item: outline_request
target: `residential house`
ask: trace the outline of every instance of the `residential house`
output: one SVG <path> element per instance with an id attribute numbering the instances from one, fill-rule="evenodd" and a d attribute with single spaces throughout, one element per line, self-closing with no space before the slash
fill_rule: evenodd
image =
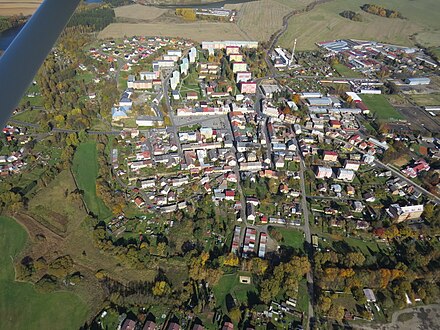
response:
<path id="1" fill-rule="evenodd" d="M 346 160 L 344 164 L 344 169 L 348 170 L 352 170 L 355 171 L 359 170 L 360 164 L 360 162 L 359 161 L 351 160 Z"/>
<path id="2" fill-rule="evenodd" d="M 132 320 L 127 318 L 123 323 L 121 326 L 120 330 L 135 330 L 136 326 L 136 322 Z"/>
<path id="3" fill-rule="evenodd" d="M 354 171 L 350 170 L 346 170 L 346 169 L 339 168 L 338 171 L 337 175 L 337 179 L 347 181 L 351 181 L 353 180 L 355 175 Z"/>
<path id="4" fill-rule="evenodd" d="M 323 153 L 323 160 L 326 161 L 336 162 L 338 159 L 338 153 L 334 151 L 328 151 L 326 149 Z"/>
<path id="5" fill-rule="evenodd" d="M 389 213 L 392 218 L 392 219 L 398 223 L 403 221 L 416 219 L 420 218 L 424 210 L 424 205 L 417 205 L 403 206 L 403 207 L 398 204 L 391 204 L 388 210 L 387 209 L 388 215 Z"/>
<path id="6" fill-rule="evenodd" d="M 142 329 L 143 330 L 155 330 L 157 329 L 156 326 L 155 322 L 151 321 L 146 321 Z"/>
<path id="7" fill-rule="evenodd" d="M 328 167 L 318 166 L 316 170 L 316 178 L 321 179 L 325 178 L 329 178 L 332 177 L 333 172 L 331 168 Z"/>

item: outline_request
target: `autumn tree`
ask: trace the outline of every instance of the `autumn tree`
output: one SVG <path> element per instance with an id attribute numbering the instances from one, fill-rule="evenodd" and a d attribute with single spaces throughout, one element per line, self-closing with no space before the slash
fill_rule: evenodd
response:
<path id="1" fill-rule="evenodd" d="M 152 292 L 154 296 L 163 296 L 167 295 L 171 292 L 171 288 L 167 282 L 163 281 L 157 281 L 156 283 L 155 281 L 153 288 L 152 287 Z"/>

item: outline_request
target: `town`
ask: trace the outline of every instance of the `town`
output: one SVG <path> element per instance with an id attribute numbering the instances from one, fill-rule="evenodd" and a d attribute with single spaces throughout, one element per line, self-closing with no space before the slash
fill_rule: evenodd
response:
<path id="1" fill-rule="evenodd" d="M 357 40 L 336 40 L 317 43 L 320 51 L 298 52 L 277 47 L 266 53 L 257 41 L 206 41 L 201 43 L 175 38 L 133 36 L 128 39 L 99 41 L 87 46 L 78 73 L 89 80 L 86 101 L 97 107 L 100 82 L 108 80 L 117 81 L 117 101 L 99 115 L 106 130 L 77 130 L 63 126 L 70 117 L 62 118 L 46 132 L 28 138 L 26 131 L 38 128 L 19 118 L 20 114 L 39 111 L 22 109 L 4 130 L 6 142 L 0 156 L 0 175 L 11 178 L 29 170 L 33 165 L 28 159 L 47 165 L 49 155 L 35 154 L 28 144 L 54 134 L 69 134 L 72 147 L 87 140 L 79 134 L 92 136 L 109 135 L 113 141 L 104 146 L 111 179 L 110 184 L 127 204 L 105 215 L 99 213 L 95 232 L 102 229 L 101 245 L 127 240 L 138 246 L 148 245 L 152 256 L 169 260 L 182 258 L 198 250 L 219 259 L 225 273 L 216 283 L 202 277 L 186 299 L 189 309 L 171 310 L 135 317 L 133 310 L 122 314 L 113 308 L 104 308 L 93 321 L 105 328 L 136 329 L 195 329 L 218 328 L 262 329 L 270 323 L 277 328 L 301 329 L 326 320 L 367 323 L 386 320 L 394 302 L 400 308 L 430 300 L 422 280 L 408 283 L 417 271 L 406 265 L 414 260 L 400 257 L 400 252 L 411 249 L 402 242 L 407 239 L 417 245 L 413 251 L 431 251 L 424 267 L 435 261 L 440 239 L 437 231 L 440 200 L 440 122 L 438 118 L 440 81 L 438 63 L 421 49 Z M 174 247 L 172 235 L 185 237 L 184 221 L 191 221 L 189 214 L 194 216 L 194 236 Z M 171 283 L 162 280 L 154 284 L 153 296 L 165 297 Z M 286 288 L 275 287 L 270 278 L 287 280 Z M 195 268 L 213 270 L 203 263 L 188 270 L 196 282 Z M 32 100 L 39 95 L 37 84 L 26 98 Z M 383 277 L 369 281 L 376 270 Z M 381 293 L 383 289 L 396 291 L 392 296 Z M 206 313 L 208 306 L 215 306 L 215 314 Z M 229 287 L 224 293 L 218 282 Z M 211 324 L 205 326 L 196 315 Z M 299 271 L 289 268 L 300 263 Z"/>

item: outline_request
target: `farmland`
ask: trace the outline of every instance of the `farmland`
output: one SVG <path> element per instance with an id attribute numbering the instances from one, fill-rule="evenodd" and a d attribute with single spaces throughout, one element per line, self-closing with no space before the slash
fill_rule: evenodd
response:
<path id="1" fill-rule="evenodd" d="M 163 9 L 150 6 L 145 6 L 137 4 L 125 6 L 115 8 L 115 14 L 117 18 L 131 19 L 136 20 L 141 20 L 143 21 L 148 20 L 152 20 L 157 18 L 166 12 L 167 12 L 167 9 Z"/>
<path id="2" fill-rule="evenodd" d="M 80 189 L 84 191 L 84 200 L 90 210 L 101 218 L 106 218 L 111 215 L 110 211 L 100 198 L 97 197 L 96 190 L 96 180 L 98 173 L 96 143 L 92 142 L 88 142 L 82 144 L 78 147 L 74 157 L 72 166 L 74 174 Z"/>
<path id="3" fill-rule="evenodd" d="M 35 290 L 31 283 L 16 282 L 14 279 L 14 269 L 10 258 L 17 256 L 26 244 L 27 238 L 26 232 L 20 225 L 10 218 L 0 217 L 0 262 L 2 266 L 0 269 L 0 290 L 2 293 L 0 296 L 0 315 L 2 320 L 0 324 L 0 329 L 46 329 L 53 328 L 54 324 L 62 324 L 64 329 L 78 329 L 84 322 L 88 313 L 86 305 L 76 295 L 66 292 L 40 293 Z"/>
<path id="4" fill-rule="evenodd" d="M 142 35 L 151 36 L 179 36 L 179 37 L 192 39 L 196 41 L 212 40 L 216 39 L 225 40 L 247 40 L 249 39 L 236 25 L 227 23 L 196 22 L 172 24 L 158 22 L 160 23 L 140 23 L 136 24 L 122 23 L 112 23 L 99 33 L 98 37 L 102 39 L 109 38 L 120 38 L 126 36 Z"/>
<path id="5" fill-rule="evenodd" d="M 22 14 L 25 15 L 29 15 L 33 14 L 36 9 L 43 0 L 33 0 L 35 1 L 30 0 L 26 1 L 16 0 L 0 0 L 0 12 L 2 16 L 10 16 Z"/>
<path id="6" fill-rule="evenodd" d="M 310 12 L 294 16 L 290 19 L 288 30 L 280 39 L 282 46 L 291 47 L 293 38 L 298 38 L 297 48 L 303 50 L 315 48 L 315 42 L 325 40 L 332 40 L 340 38 L 374 39 L 378 41 L 408 45 L 414 45 L 410 37 L 415 34 L 416 41 L 429 46 L 440 45 L 440 38 L 438 32 L 440 25 L 436 15 L 440 10 L 440 2 L 433 0 L 426 0 L 421 2 L 392 0 L 388 1 L 375 1 L 375 3 L 397 10 L 408 19 L 389 19 L 361 12 L 360 6 L 366 2 L 362 0 L 337 0 L 318 5 Z M 343 18 L 338 14 L 344 10 L 350 10 L 361 13 L 363 22 L 356 22 Z"/>
<path id="7" fill-rule="evenodd" d="M 380 121 L 385 121 L 402 119 L 404 118 L 395 108 L 391 106 L 383 95 L 362 95 L 362 99 L 367 106 L 375 117 Z"/>
<path id="8" fill-rule="evenodd" d="M 269 39 L 270 35 L 280 28 L 282 24 L 282 17 L 289 11 L 289 7 L 273 0 L 262 0 L 258 1 L 245 3 L 240 6 L 237 22 L 236 23 L 238 27 L 252 39 L 259 40 L 265 40 Z"/>

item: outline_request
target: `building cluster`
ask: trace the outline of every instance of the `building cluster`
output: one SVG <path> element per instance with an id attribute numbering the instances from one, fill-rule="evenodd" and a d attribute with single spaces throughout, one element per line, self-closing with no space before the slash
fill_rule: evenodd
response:
<path id="1" fill-rule="evenodd" d="M 347 39 L 341 40 L 318 42 L 318 46 L 328 51 L 328 56 L 337 56 L 343 60 L 347 65 L 354 70 L 366 73 L 377 72 L 381 70 L 385 67 L 392 73 L 399 74 L 403 72 L 412 75 L 418 75 L 435 71 L 439 69 L 437 62 L 430 57 L 424 50 L 412 47 L 407 47 L 380 43 L 373 41 L 365 41 Z M 424 78 L 422 83 L 427 83 Z M 414 83 L 419 85 L 419 82 Z"/>
<path id="2" fill-rule="evenodd" d="M 196 78 L 192 76 L 185 79 L 170 80 L 172 92 L 172 97 L 177 103 L 177 116 L 210 115 L 208 114 L 216 115 L 232 111 L 227 106 L 231 100 L 242 103 L 249 99 L 247 96 L 256 94 L 257 83 L 252 80 L 252 73 L 248 71 L 248 65 L 239 45 L 232 44 L 224 47 L 226 63 L 207 61 L 204 56 L 199 56 L 198 60 L 191 61 L 191 59 L 185 61 L 185 71 L 181 70 L 181 75 L 187 75 L 188 71 L 196 72 Z M 225 75 L 225 65 L 229 66 L 234 78 Z M 194 48 L 195 55 L 198 51 Z M 206 55 L 206 50 L 201 49 Z M 208 58 L 214 55 L 208 55 Z M 216 48 L 216 52 L 220 51 Z"/>
<path id="3" fill-rule="evenodd" d="M 222 8 L 209 8 L 205 9 L 201 8 L 196 8 L 195 12 L 197 16 L 206 17 L 218 18 L 225 19 L 231 22 L 233 22 L 235 18 L 237 13 L 235 10 L 231 10 Z"/>
<path id="4" fill-rule="evenodd" d="M 20 173 L 27 164 L 25 160 L 26 153 L 25 144 L 30 141 L 30 138 L 24 136 L 24 132 L 23 129 L 8 125 L 3 129 L 3 134 L 7 145 L 11 145 L 18 141 L 18 149 L 15 151 L 11 151 L 4 153 L 0 155 L 0 175 L 1 177 L 10 175 Z"/>

